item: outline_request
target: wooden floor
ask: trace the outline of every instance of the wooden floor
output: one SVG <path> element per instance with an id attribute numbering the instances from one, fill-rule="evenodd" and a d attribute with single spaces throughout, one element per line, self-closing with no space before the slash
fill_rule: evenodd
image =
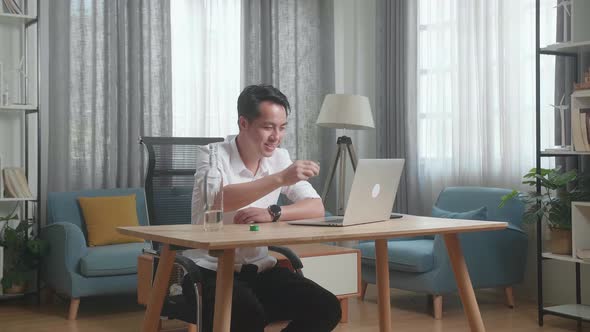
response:
<path id="1" fill-rule="evenodd" d="M 0 302 L 0 332 L 27 332 L 31 331 L 68 332 L 138 331 L 143 315 L 143 307 L 137 305 L 134 296 L 98 297 L 81 300 L 78 321 L 66 321 L 67 304 L 63 301 L 38 306 L 25 301 Z M 468 331 L 468 326 L 463 314 L 458 296 L 448 296 L 444 298 L 444 313 L 443 320 L 437 321 L 431 318 L 429 305 L 425 296 L 392 290 L 392 324 L 394 331 L 413 332 L 423 331 L 452 332 Z M 503 299 L 500 293 L 485 291 L 477 294 L 487 331 L 513 331 L 517 332 L 540 331 L 577 331 L 575 321 L 546 315 L 544 328 L 538 327 L 536 321 L 536 307 L 534 303 L 517 302 L 517 309 L 510 309 L 503 305 Z M 335 331 L 346 332 L 378 331 L 378 323 L 375 287 L 369 286 L 365 301 L 350 300 L 350 323 L 340 325 Z M 183 324 L 173 321 L 162 324 L 165 330 L 178 332 L 183 331 Z M 267 327 L 267 331 L 276 332 L 280 331 L 280 326 Z M 584 324 L 582 331 L 590 331 L 590 324 Z"/>

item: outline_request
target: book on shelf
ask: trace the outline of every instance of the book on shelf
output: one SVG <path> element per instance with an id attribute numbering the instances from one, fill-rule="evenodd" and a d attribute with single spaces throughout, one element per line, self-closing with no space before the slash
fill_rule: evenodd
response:
<path id="1" fill-rule="evenodd" d="M 0 199 L 3 198 L 4 198 L 4 183 L 2 174 L 1 173 L 0 175 Z M 0 155 L 0 174 L 2 169 L 2 158 Z"/>
<path id="2" fill-rule="evenodd" d="M 3 278 L 4 260 L 4 249 L 1 245 L 0 247 L 0 282 Z M 3 288 L 0 284 L 0 295 L 3 295 Z"/>
<path id="3" fill-rule="evenodd" d="M 578 249 L 576 253 L 576 254 L 578 258 L 583 260 L 586 262 L 590 262 L 590 249 Z"/>
<path id="4" fill-rule="evenodd" d="M 33 195 L 30 190 L 28 184 L 25 174 L 22 168 L 16 167 L 11 167 L 9 168 L 5 168 L 2 170 L 2 174 L 4 185 L 4 189 L 5 197 L 16 198 L 33 198 Z"/>
<path id="5" fill-rule="evenodd" d="M 571 125 L 573 146 L 575 151 L 590 151 L 590 108 L 573 108 L 571 116 Z"/>
<path id="6" fill-rule="evenodd" d="M 547 153 L 561 153 L 570 152 L 572 151 L 571 146 L 567 145 L 568 146 L 557 146 L 545 148 L 542 152 Z"/>

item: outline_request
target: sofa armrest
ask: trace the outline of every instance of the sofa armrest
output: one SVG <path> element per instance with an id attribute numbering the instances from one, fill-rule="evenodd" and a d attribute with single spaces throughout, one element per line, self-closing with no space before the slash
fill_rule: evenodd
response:
<path id="1" fill-rule="evenodd" d="M 84 235 L 78 226 L 67 222 L 57 222 L 44 227 L 41 232 L 41 238 L 47 241 L 49 245 L 49 253 L 44 259 L 44 265 L 49 277 L 63 277 L 63 273 L 77 273 L 79 260 L 86 255 L 88 249 Z"/>

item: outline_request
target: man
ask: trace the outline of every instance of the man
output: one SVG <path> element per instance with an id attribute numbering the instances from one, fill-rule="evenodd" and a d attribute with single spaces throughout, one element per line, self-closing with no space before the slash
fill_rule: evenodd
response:
<path id="1" fill-rule="evenodd" d="M 274 87 L 266 85 L 253 85 L 245 88 L 238 98 L 239 134 L 229 142 L 220 143 L 218 147 L 218 163 L 224 179 L 224 223 L 244 224 L 281 222 L 287 220 L 323 217 L 324 207 L 320 197 L 307 180 L 319 174 L 319 167 L 314 161 L 298 161 L 292 162 L 287 151 L 278 147 L 285 133 L 290 106 L 284 94 Z M 274 321 L 291 321 L 283 331 L 330 332 L 338 323 L 341 317 L 340 303 L 335 296 L 315 283 L 284 268 L 276 266 L 277 260 L 268 254 L 268 247 L 236 249 L 231 325 L 231 331 L 262 332 L 267 324 Z M 183 253 L 203 268 L 203 331 L 212 331 L 217 259 L 200 250 L 190 250 Z M 198 216 L 201 199 L 200 186 L 195 182 L 192 206 L 194 223 L 200 223 Z M 208 151 L 202 148 L 197 161 L 197 173 L 208 165 Z M 294 203 L 280 208 L 276 203 L 281 193 Z"/>

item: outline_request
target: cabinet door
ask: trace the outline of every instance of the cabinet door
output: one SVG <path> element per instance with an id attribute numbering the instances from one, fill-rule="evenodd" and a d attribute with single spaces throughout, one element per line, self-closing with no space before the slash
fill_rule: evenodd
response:
<path id="1" fill-rule="evenodd" d="M 359 283 L 358 276 L 358 257 L 356 253 L 349 253 L 345 254 L 329 255 L 324 256 L 306 257 L 301 259 L 304 266 L 302 270 L 305 277 L 312 280 L 329 291 L 336 295 L 342 295 L 358 293 L 358 287 Z"/>

